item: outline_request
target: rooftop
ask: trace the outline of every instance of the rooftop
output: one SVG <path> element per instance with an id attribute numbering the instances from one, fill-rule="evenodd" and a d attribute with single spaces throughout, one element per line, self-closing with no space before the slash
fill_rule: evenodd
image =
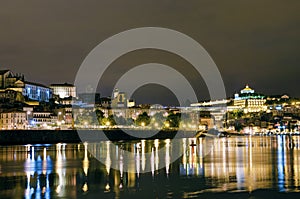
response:
<path id="1" fill-rule="evenodd" d="M 247 84 L 245 88 L 241 90 L 241 94 L 250 93 L 254 93 L 255 91 L 251 88 L 250 88 L 248 84 Z"/>
<path id="2" fill-rule="evenodd" d="M 27 81 L 24 81 L 25 84 L 29 84 L 42 87 L 46 88 L 50 88 L 42 84 L 38 83 L 31 82 Z"/>
<path id="3" fill-rule="evenodd" d="M 74 85 L 72 84 L 66 83 L 62 83 L 64 84 L 52 84 L 49 86 L 54 87 L 74 87 Z"/>
<path id="4" fill-rule="evenodd" d="M 247 84 L 245 88 L 242 90 L 249 90 L 249 91 L 254 89 L 250 88 L 248 84 Z"/>

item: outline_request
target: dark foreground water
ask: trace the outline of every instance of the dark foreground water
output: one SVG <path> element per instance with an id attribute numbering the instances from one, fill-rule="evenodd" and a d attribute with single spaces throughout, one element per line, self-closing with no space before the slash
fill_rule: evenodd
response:
<path id="1" fill-rule="evenodd" d="M 36 145 L 16 146 L 0 146 L 0 198 L 133 198 L 264 198 L 300 198 L 300 151 L 300 137 L 278 136 L 276 137 L 242 137 L 220 138 L 210 141 L 204 139 L 156 140 L 121 142 L 108 142 L 77 144 Z M 182 153 L 177 161 L 173 162 L 176 157 Z"/>

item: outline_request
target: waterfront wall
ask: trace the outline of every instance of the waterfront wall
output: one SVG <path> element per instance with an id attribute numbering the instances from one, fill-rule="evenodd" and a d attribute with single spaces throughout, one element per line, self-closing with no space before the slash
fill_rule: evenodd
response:
<path id="1" fill-rule="evenodd" d="M 152 139 L 164 139 L 173 138 L 194 137 L 196 133 L 195 131 L 178 132 L 174 130 L 162 130 L 157 133 L 151 130 L 130 130 L 130 133 L 128 134 L 124 132 L 120 129 L 115 129 L 111 130 L 106 130 L 102 131 L 94 130 L 34 130 L 0 130 L 0 145 L 31 144 L 44 144 L 67 143 L 78 143 L 86 141 L 89 142 L 94 142 L 111 140 L 112 141 L 129 140 Z"/>

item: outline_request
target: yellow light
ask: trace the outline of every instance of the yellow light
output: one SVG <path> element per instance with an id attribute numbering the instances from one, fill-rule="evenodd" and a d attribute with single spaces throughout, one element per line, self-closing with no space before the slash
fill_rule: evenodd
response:
<path id="1" fill-rule="evenodd" d="M 87 183 L 85 183 L 82 189 L 85 193 L 86 192 L 88 191 L 88 187 Z"/>
<path id="2" fill-rule="evenodd" d="M 169 121 L 168 123 L 167 121 L 165 125 L 168 129 L 170 126 Z"/>
<path id="3" fill-rule="evenodd" d="M 110 187 L 108 183 L 107 184 L 105 187 L 105 188 L 107 191 L 110 190 Z"/>

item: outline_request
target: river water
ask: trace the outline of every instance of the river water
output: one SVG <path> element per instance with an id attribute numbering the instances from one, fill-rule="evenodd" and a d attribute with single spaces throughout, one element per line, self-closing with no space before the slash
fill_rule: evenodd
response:
<path id="1" fill-rule="evenodd" d="M 175 140 L 150 140 L 119 142 L 104 141 L 97 143 L 40 145 L 0 146 L 0 198 L 133 198 L 267 198 L 300 198 L 300 182 L 300 136 L 292 136 L 252 137 L 243 137 L 218 138 L 211 140 L 200 138 L 191 138 Z"/>

